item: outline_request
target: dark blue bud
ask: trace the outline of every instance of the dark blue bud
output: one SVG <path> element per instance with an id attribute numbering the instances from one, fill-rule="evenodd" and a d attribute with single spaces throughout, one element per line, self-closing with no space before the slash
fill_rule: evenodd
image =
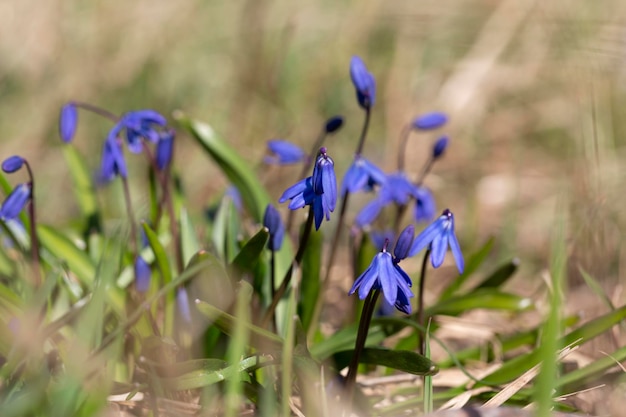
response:
<path id="1" fill-rule="evenodd" d="M 147 291 L 150 287 L 151 275 L 151 270 L 148 264 L 141 256 L 137 256 L 134 266 L 135 276 L 135 287 L 138 292 L 143 293 Z"/>
<path id="2" fill-rule="evenodd" d="M 6 199 L 0 208 L 0 219 L 5 221 L 15 219 L 31 198 L 31 185 L 24 183 L 16 186 Z"/>
<path id="3" fill-rule="evenodd" d="M 278 251 L 282 245 L 283 240 L 285 231 L 284 225 L 279 212 L 272 204 L 268 204 L 264 216 L 263 225 L 268 229 L 270 236 L 268 243 L 268 248 L 273 251 Z"/>
<path id="4" fill-rule="evenodd" d="M 173 130 L 168 130 L 161 133 L 157 144 L 156 151 L 156 163 L 159 170 L 165 170 L 169 165 L 171 161 L 173 153 L 173 148 L 175 133 Z"/>
<path id="5" fill-rule="evenodd" d="M 78 112 L 75 104 L 70 102 L 65 105 L 61 108 L 60 114 L 59 125 L 59 131 L 61 139 L 66 143 L 71 142 L 75 134 L 76 129 L 78 120 Z"/>
<path id="6" fill-rule="evenodd" d="M 435 143 L 433 147 L 433 158 L 439 158 L 445 151 L 448 145 L 449 139 L 447 136 L 441 136 Z"/>
<path id="7" fill-rule="evenodd" d="M 325 127 L 325 129 L 327 133 L 333 133 L 340 129 L 343 126 L 344 120 L 342 116 L 336 116 L 327 120 Z"/>
<path id="8" fill-rule="evenodd" d="M 401 232 L 396 242 L 394 249 L 394 262 L 398 262 L 401 260 L 405 259 L 408 255 L 412 245 L 414 237 L 414 225 L 409 225 Z"/>
<path id="9" fill-rule="evenodd" d="M 444 125 L 448 120 L 447 114 L 440 112 L 432 112 L 421 115 L 414 119 L 413 124 L 413 128 L 421 130 L 429 130 L 438 128 Z"/>
<path id="10" fill-rule="evenodd" d="M 15 172 L 21 168 L 25 162 L 23 158 L 19 156 L 15 155 L 8 158 L 3 161 L 2 166 L 2 170 L 7 173 L 11 173 Z"/>

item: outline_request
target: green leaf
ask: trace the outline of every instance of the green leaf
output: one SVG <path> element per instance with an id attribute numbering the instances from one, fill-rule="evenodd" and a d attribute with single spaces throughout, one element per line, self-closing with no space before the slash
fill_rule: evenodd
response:
<path id="1" fill-rule="evenodd" d="M 165 251 L 162 245 L 159 240 L 157 235 L 150 227 L 146 222 L 142 222 L 141 225 L 143 229 L 149 244 L 154 254 L 157 265 L 162 275 L 164 285 L 172 281 L 172 272 L 169 260 Z"/>
<path id="2" fill-rule="evenodd" d="M 323 233 L 311 233 L 303 257 L 302 262 L 300 288 L 300 301 L 298 307 L 299 318 L 301 317 L 303 327 L 308 331 L 311 323 L 318 298 L 320 296 L 321 284 L 321 272 L 323 244 Z"/>
<path id="3" fill-rule="evenodd" d="M 343 350 L 347 350 L 354 347 L 356 341 L 357 325 L 355 324 L 340 330 L 335 333 L 327 339 L 317 343 L 310 347 L 311 356 L 319 360 L 323 360 L 331 356 L 335 353 Z M 366 343 L 366 345 L 376 345 L 380 343 L 385 339 L 387 335 L 382 326 L 378 325 L 371 325 L 368 332 Z"/>
<path id="4" fill-rule="evenodd" d="M 85 227 L 85 232 L 94 231 L 101 232 L 101 217 L 99 212 L 96 191 L 92 179 L 92 175 L 86 164 L 83 156 L 81 156 L 76 148 L 72 146 L 64 146 L 63 151 L 68 168 L 74 184 L 74 194 L 82 214 L 81 217 L 87 220 Z"/>
<path id="5" fill-rule="evenodd" d="M 180 227 L 181 245 L 183 260 L 183 265 L 187 265 L 195 253 L 196 254 L 201 249 L 193 225 L 185 208 L 181 206 L 180 211 Z"/>
<path id="6" fill-rule="evenodd" d="M 269 238 L 269 234 L 268 229 L 263 228 L 249 239 L 239 252 L 232 262 L 231 266 L 233 266 L 240 270 L 249 272 L 253 271 L 255 266 L 264 252 L 266 244 Z"/>
<path id="7" fill-rule="evenodd" d="M 504 264 L 495 271 L 485 279 L 481 283 L 475 287 L 475 290 L 486 288 L 497 288 L 501 286 L 509 280 L 514 274 L 517 270 L 519 265 L 519 259 L 515 258 L 508 262 Z"/>
<path id="8" fill-rule="evenodd" d="M 478 308 L 517 311 L 526 310 L 532 306 L 532 300 L 528 298 L 506 293 L 491 289 L 483 289 L 468 294 L 449 298 L 430 307 L 425 312 L 425 316 L 442 315 L 457 315 L 469 310 Z"/>
<path id="9" fill-rule="evenodd" d="M 396 350 L 392 350 L 380 348 L 364 348 L 359 359 L 359 363 L 384 366 L 417 375 L 433 375 L 438 372 L 438 368 L 435 363 L 420 354 L 410 351 Z M 345 350 L 332 355 L 337 365 L 337 369 L 342 369 L 349 365 L 350 360 L 354 354 L 354 350 Z"/>
<path id="10" fill-rule="evenodd" d="M 466 263 L 464 273 L 457 277 L 442 293 L 440 297 L 440 301 L 446 300 L 454 295 L 471 275 L 475 272 L 484 261 L 491 251 L 495 241 L 492 236 L 478 251 L 471 256 Z"/>
<path id="11" fill-rule="evenodd" d="M 86 286 L 91 287 L 95 277 L 96 267 L 86 252 L 77 247 L 65 236 L 51 227 L 44 225 L 37 226 L 37 233 L 41 246 L 57 258 L 67 263 L 70 270 Z"/>

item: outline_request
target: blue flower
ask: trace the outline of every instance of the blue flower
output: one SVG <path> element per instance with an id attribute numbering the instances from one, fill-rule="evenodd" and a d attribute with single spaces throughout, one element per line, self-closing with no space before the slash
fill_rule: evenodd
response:
<path id="1" fill-rule="evenodd" d="M 13 173 L 17 171 L 24 165 L 25 161 L 22 157 L 15 155 L 4 160 L 2 164 L 2 170 L 7 173 Z"/>
<path id="2" fill-rule="evenodd" d="M 0 209 L 0 220 L 6 221 L 15 219 L 31 198 L 31 186 L 27 182 L 16 186 L 3 203 Z"/>
<path id="3" fill-rule="evenodd" d="M 374 76 L 370 73 L 361 58 L 357 56 L 353 56 L 350 63 L 350 72 L 351 78 L 356 90 L 357 98 L 360 106 L 366 109 L 370 108 L 375 104 L 376 92 L 376 84 Z"/>
<path id="4" fill-rule="evenodd" d="M 156 148 L 156 164 L 158 168 L 162 171 L 166 169 L 169 165 L 171 161 L 173 153 L 173 148 L 175 133 L 173 130 L 166 130 L 160 134 L 158 142 Z"/>
<path id="5" fill-rule="evenodd" d="M 435 216 L 436 212 L 436 208 L 435 201 L 432 194 L 428 188 L 421 186 L 417 186 L 414 195 L 415 201 L 414 218 L 416 222 L 427 222 L 432 220 Z"/>
<path id="6" fill-rule="evenodd" d="M 276 164 L 280 165 L 285 164 L 291 164 L 298 163 L 306 159 L 306 153 L 298 146 L 287 141 L 281 140 L 271 140 L 267 142 L 268 148 L 273 155 L 267 156 L 263 159 L 266 164 Z"/>
<path id="7" fill-rule="evenodd" d="M 334 169 L 334 161 L 326 154 L 326 148 L 322 147 L 317 158 L 313 171 L 313 175 L 302 180 L 287 189 L 282 195 L 279 200 L 280 204 L 290 200 L 289 209 L 294 210 L 299 209 L 307 205 L 312 206 L 314 215 L 316 230 L 318 230 L 324 217 L 330 221 L 330 213 L 334 211 L 336 204 L 337 194 L 336 179 Z"/>
<path id="8" fill-rule="evenodd" d="M 443 136 L 439 138 L 438 139 L 433 146 L 432 152 L 432 156 L 434 160 L 442 156 L 446 149 L 448 145 L 449 139 L 447 136 Z"/>
<path id="9" fill-rule="evenodd" d="M 147 291 L 150 287 L 151 275 L 151 270 L 149 264 L 141 256 L 137 256 L 134 266 L 135 276 L 135 287 L 138 292 L 143 293 Z"/>
<path id="10" fill-rule="evenodd" d="M 463 273 L 464 267 L 464 261 L 460 246 L 454 231 L 454 217 L 450 210 L 445 209 L 441 216 L 419 234 L 413 243 L 410 251 L 409 256 L 413 256 L 430 245 L 431 253 L 431 262 L 433 267 L 437 268 L 442 265 L 448 246 L 449 246 L 453 255 L 459 273 Z"/>
<path id="11" fill-rule="evenodd" d="M 371 191 L 374 185 L 382 185 L 386 180 L 386 176 L 383 171 L 374 164 L 361 156 L 355 156 L 355 158 L 345 175 L 342 183 L 341 192 L 342 196 L 346 191 L 352 193 L 359 191 Z"/>
<path id="12" fill-rule="evenodd" d="M 117 138 L 124 129 L 126 130 L 126 137 L 129 150 L 133 153 L 141 153 L 143 147 L 142 138 L 153 143 L 158 143 L 160 137 L 160 133 L 157 127 L 164 127 L 167 122 L 164 116 L 153 110 L 139 110 L 125 113 L 109 132 L 108 139 Z"/>
<path id="13" fill-rule="evenodd" d="M 77 108 L 75 104 L 71 102 L 66 104 L 61 108 L 59 122 L 59 130 L 60 136 L 64 142 L 68 143 L 71 142 L 75 134 L 78 121 L 78 113 Z"/>
<path id="14" fill-rule="evenodd" d="M 437 112 L 432 112 L 421 115 L 414 119 L 412 126 L 416 129 L 423 130 L 430 130 L 438 128 L 444 125 L 448 121 L 448 117 L 445 113 Z"/>
<path id="15" fill-rule="evenodd" d="M 101 164 L 100 179 L 103 181 L 111 181 L 116 175 L 120 175 L 123 178 L 127 178 L 127 169 L 122 149 L 118 141 L 115 137 L 109 137 L 104 143 Z"/>
<path id="16" fill-rule="evenodd" d="M 285 231 L 285 228 L 283 223 L 279 212 L 272 204 L 268 204 L 264 216 L 263 225 L 268 229 L 270 237 L 269 236 L 268 247 L 271 251 L 278 251 L 282 245 L 283 240 Z"/>
<path id="17" fill-rule="evenodd" d="M 382 290 L 383 295 L 385 300 L 388 304 L 393 305 L 399 310 L 407 314 L 411 314 L 411 307 L 409 298 L 414 297 L 410 289 L 412 283 L 409 276 L 402 270 L 398 264 L 401 259 L 406 255 L 408 243 L 412 238 L 413 231 L 410 225 L 402 232 L 394 250 L 395 258 L 386 250 L 387 243 L 383 246 L 382 251 L 377 254 L 370 265 L 357 279 L 349 292 L 349 296 L 353 294 L 358 290 L 358 295 L 360 299 L 365 299 L 372 290 Z"/>

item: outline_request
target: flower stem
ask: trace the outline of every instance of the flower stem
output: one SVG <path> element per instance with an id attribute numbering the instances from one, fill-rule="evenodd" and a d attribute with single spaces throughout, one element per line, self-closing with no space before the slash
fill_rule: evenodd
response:
<path id="1" fill-rule="evenodd" d="M 348 405 L 351 405 L 353 396 L 354 387 L 360 356 L 366 341 L 369 328 L 377 299 L 380 294 L 380 290 L 374 290 L 369 293 L 364 303 L 360 319 L 354 351 L 350 362 L 346 379 L 346 387 L 349 397 Z"/>
<path id="2" fill-rule="evenodd" d="M 397 161 L 397 165 L 398 171 L 404 171 L 404 166 L 406 154 L 406 149 L 411 131 L 411 124 L 407 124 L 402 130 L 400 136 L 400 141 L 398 149 Z"/>
<path id="3" fill-rule="evenodd" d="M 131 251 L 133 254 L 133 260 L 137 255 L 137 247 L 138 249 L 137 240 L 137 226 L 136 226 L 133 214 L 132 205 L 129 187 L 128 179 L 122 176 L 122 181 L 124 193 L 125 202 L 127 211 L 128 218 L 130 223 L 131 231 L 131 240 L 130 238 Z"/>
<path id="4" fill-rule="evenodd" d="M 293 275 L 294 265 L 299 265 L 301 262 L 311 233 L 314 217 L 313 205 L 309 206 L 309 214 L 300 239 L 298 250 L 293 261 L 285 275 L 279 287 L 274 294 L 272 301 L 265 314 L 261 322 L 261 327 L 267 327 L 269 321 L 273 318 L 275 310 L 279 302 L 286 291 Z"/>
<path id="5" fill-rule="evenodd" d="M 42 281 L 40 266 L 39 245 L 36 228 L 37 229 L 35 203 L 35 187 L 34 176 L 30 164 L 24 158 L 24 163 L 27 169 L 30 181 L 30 200 L 28 209 L 28 213 L 30 221 L 31 257 L 32 255 L 33 268 L 35 271 L 35 287 L 39 287 Z"/>
<path id="6" fill-rule="evenodd" d="M 82 102 L 73 102 L 75 106 L 92 112 L 108 119 L 114 122 L 119 122 L 119 117 L 112 113 L 104 109 L 94 105 L 88 103 Z"/>
<path id="7" fill-rule="evenodd" d="M 419 326 L 424 326 L 424 301 L 423 303 L 424 296 L 425 282 L 427 266 L 427 261 L 431 251 L 429 247 L 425 252 L 422 264 L 422 268 L 420 274 L 420 278 L 418 294 L 418 307 L 416 319 Z M 424 337 L 421 330 L 417 330 L 417 342 L 419 353 L 423 355 L 425 347 L 423 343 Z"/>
<path id="8" fill-rule="evenodd" d="M 416 183 L 416 185 L 421 186 L 426 176 L 430 171 L 432 167 L 435 160 L 435 158 L 431 155 L 425 164 L 419 177 Z"/>
<path id="9" fill-rule="evenodd" d="M 364 145 L 368 131 L 369 127 L 370 118 L 371 114 L 371 110 L 369 106 L 365 109 L 366 114 L 365 115 L 365 120 L 362 129 L 358 145 L 355 152 L 356 156 L 361 155 Z"/>

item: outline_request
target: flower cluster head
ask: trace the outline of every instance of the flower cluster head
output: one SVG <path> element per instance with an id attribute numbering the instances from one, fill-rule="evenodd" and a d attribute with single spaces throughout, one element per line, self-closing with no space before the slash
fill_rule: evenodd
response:
<path id="1" fill-rule="evenodd" d="M 337 193 L 336 179 L 334 169 L 334 162 L 327 154 L 326 148 L 322 147 L 319 152 L 314 167 L 312 176 L 303 179 L 287 189 L 282 195 L 279 200 L 280 204 L 290 200 L 289 209 L 294 210 L 302 208 L 307 205 L 312 206 L 313 210 L 316 230 L 318 230 L 324 217 L 330 221 L 330 213 L 334 211 L 336 205 Z"/>
<path id="2" fill-rule="evenodd" d="M 357 56 L 353 56 L 350 63 L 350 75 L 356 90 L 357 98 L 359 105 L 365 109 L 369 109 L 375 104 L 376 92 L 376 82 L 374 77 L 368 70 L 361 58 Z"/>
<path id="3" fill-rule="evenodd" d="M 275 139 L 267 142 L 268 149 L 272 155 L 265 156 L 264 161 L 266 164 L 285 165 L 298 163 L 304 161 L 307 157 L 306 153 L 298 146 L 287 141 Z"/>
<path id="4" fill-rule="evenodd" d="M 463 273 L 464 269 L 464 261 L 458 240 L 454 231 L 454 216 L 450 210 L 447 209 L 443 211 L 441 216 L 419 234 L 413 243 L 410 249 L 409 256 L 414 256 L 425 248 L 430 247 L 431 253 L 431 262 L 433 267 L 437 268 L 442 265 L 444 260 L 446 251 L 449 246 L 453 255 L 459 273 Z"/>
<path id="5" fill-rule="evenodd" d="M 414 296 L 410 289 L 412 285 L 411 278 L 399 267 L 399 262 L 407 257 L 409 254 L 414 235 L 414 229 L 413 225 L 409 225 L 403 230 L 398 238 L 392 254 L 387 251 L 387 246 L 390 240 L 386 240 L 381 251 L 376 255 L 368 268 L 357 278 L 349 292 L 350 296 L 358 290 L 358 295 L 360 299 L 365 299 L 372 290 L 381 290 L 385 300 L 388 304 L 393 305 L 400 311 L 410 315 L 411 311 L 411 305 L 409 299 Z"/>
<path id="6" fill-rule="evenodd" d="M 268 230 L 270 235 L 268 243 L 268 248 L 272 251 L 277 251 L 281 248 L 285 231 L 285 227 L 283 223 L 279 212 L 272 204 L 268 204 L 264 215 L 263 224 Z"/>
<path id="7" fill-rule="evenodd" d="M 343 180 L 341 190 L 341 195 L 347 192 L 352 193 L 360 191 L 371 191 L 375 185 L 381 186 L 386 180 L 386 176 L 384 172 L 374 164 L 365 158 L 359 155 L 356 155 L 353 162 L 346 173 Z"/>
<path id="8" fill-rule="evenodd" d="M 167 122 L 164 116 L 153 110 L 148 109 L 144 110 L 131 111 L 123 114 L 108 134 L 108 139 L 119 137 L 124 129 L 126 132 L 126 138 L 129 151 L 133 153 L 140 153 L 143 149 L 143 139 L 153 143 L 158 143 L 160 138 L 160 132 L 159 128 L 165 127 Z"/>
<path id="9" fill-rule="evenodd" d="M 356 217 L 355 222 L 359 227 L 363 227 L 372 223 L 377 217 L 383 208 L 393 203 L 403 206 L 408 204 L 411 198 L 415 199 L 416 203 L 414 213 L 414 218 L 418 222 L 431 220 L 435 214 L 435 206 L 434 199 L 431 193 L 427 188 L 413 184 L 406 176 L 403 172 L 399 172 L 387 175 L 385 180 L 381 185 L 380 189 L 376 198 L 366 205 Z"/>

